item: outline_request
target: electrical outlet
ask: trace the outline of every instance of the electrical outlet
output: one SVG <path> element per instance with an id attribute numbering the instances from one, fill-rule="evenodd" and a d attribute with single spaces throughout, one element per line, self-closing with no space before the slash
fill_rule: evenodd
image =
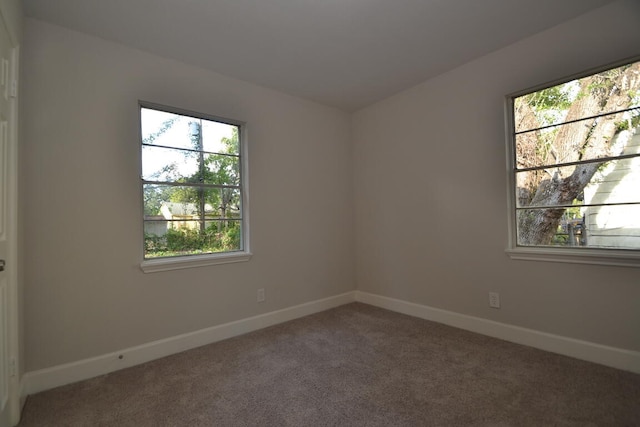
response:
<path id="1" fill-rule="evenodd" d="M 493 308 L 500 308 L 500 296 L 498 292 L 489 292 L 489 306 Z"/>
<path id="2" fill-rule="evenodd" d="M 265 296 L 265 292 L 264 288 L 261 288 L 257 290 L 257 302 L 264 302 L 266 298 Z"/>

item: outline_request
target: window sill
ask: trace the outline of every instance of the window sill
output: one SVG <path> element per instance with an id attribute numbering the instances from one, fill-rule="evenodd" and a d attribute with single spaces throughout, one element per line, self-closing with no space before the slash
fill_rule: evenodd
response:
<path id="1" fill-rule="evenodd" d="M 506 252 L 511 259 L 520 260 L 572 263 L 631 267 L 640 267 L 640 253 L 636 251 L 620 250 L 577 249 L 542 248 L 538 247 L 517 247 L 507 249 Z"/>
<path id="2" fill-rule="evenodd" d="M 244 262 L 249 261 L 252 256 L 250 252 L 229 252 L 231 253 L 214 254 L 198 255 L 178 257 L 162 258 L 145 260 L 139 265 L 144 273 L 150 273 L 173 270 L 202 267 L 206 266 L 231 263 Z"/>

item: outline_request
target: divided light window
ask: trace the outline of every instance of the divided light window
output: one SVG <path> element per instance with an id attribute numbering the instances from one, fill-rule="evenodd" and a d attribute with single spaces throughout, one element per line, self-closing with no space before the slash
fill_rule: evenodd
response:
<path id="1" fill-rule="evenodd" d="M 588 254 L 593 249 L 609 251 L 615 249 L 635 257 L 640 249 L 640 62 L 632 62 L 566 82 L 510 97 L 511 190 L 513 231 L 512 248 L 522 247 L 569 248 Z"/>
<path id="2" fill-rule="evenodd" d="M 190 255 L 225 253 L 243 251 L 245 228 L 243 209 L 242 124 L 192 113 L 142 103 L 140 108 L 142 167 L 142 185 L 144 212 L 144 259 Z"/>

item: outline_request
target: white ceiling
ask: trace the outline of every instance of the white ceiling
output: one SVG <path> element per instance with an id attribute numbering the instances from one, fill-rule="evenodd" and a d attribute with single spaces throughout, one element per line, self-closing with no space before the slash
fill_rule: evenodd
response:
<path id="1" fill-rule="evenodd" d="M 25 12 L 29 16 L 208 69 L 223 74 L 349 111 L 353 111 L 408 88 L 450 69 L 614 0 L 23 0 Z"/>

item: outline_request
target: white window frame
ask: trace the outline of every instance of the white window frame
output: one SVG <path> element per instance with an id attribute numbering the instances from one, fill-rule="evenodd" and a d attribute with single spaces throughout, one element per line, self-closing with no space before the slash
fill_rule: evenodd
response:
<path id="1" fill-rule="evenodd" d="M 505 100 L 506 163 L 507 179 L 508 243 L 505 251 L 511 259 L 520 260 L 604 265 L 630 267 L 640 267 L 640 250 L 590 248 L 586 247 L 581 248 L 520 246 L 517 242 L 516 201 L 516 183 L 515 179 L 516 165 L 514 112 L 514 99 L 527 94 L 624 65 L 633 62 L 639 61 L 640 57 L 626 59 L 560 79 L 506 95 Z"/>
<path id="2" fill-rule="evenodd" d="M 241 250 L 235 251 L 146 259 L 144 257 L 144 231 L 140 239 L 142 244 L 141 251 L 142 260 L 140 267 L 144 273 L 148 273 L 232 263 L 245 262 L 250 260 L 252 256 L 250 249 L 248 171 L 247 127 L 245 122 L 168 106 L 139 100 L 138 105 L 139 134 L 138 139 L 140 146 L 140 171 L 140 199 L 141 203 L 140 217 L 142 221 L 142 229 L 144 230 L 144 199 L 143 192 L 144 180 L 142 174 L 142 142 L 141 109 L 145 108 L 212 121 L 233 125 L 239 128 L 240 174 L 241 202 Z"/>

